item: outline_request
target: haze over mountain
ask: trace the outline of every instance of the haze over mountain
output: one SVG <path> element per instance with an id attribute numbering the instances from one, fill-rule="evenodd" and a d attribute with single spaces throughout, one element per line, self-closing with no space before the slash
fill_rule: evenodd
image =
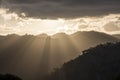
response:
<path id="1" fill-rule="evenodd" d="M 81 51 L 82 51 L 91 47 L 93 47 L 99 44 L 109 42 L 116 42 L 120 41 L 120 39 L 115 38 L 110 35 L 103 33 L 96 32 L 92 31 L 88 32 L 77 32 L 71 35 L 68 35 L 64 33 L 58 33 L 52 36 L 49 36 L 45 34 L 41 34 L 37 36 L 29 35 L 20 36 L 15 34 L 4 36 L 0 36 L 0 73 L 9 73 L 16 74 L 22 76 L 23 79 L 28 80 L 37 80 L 36 78 L 39 76 L 45 75 L 46 74 L 53 70 L 53 68 L 57 68 L 60 67 L 66 62 L 70 61 L 70 60 L 75 58 L 80 55 L 81 55 Z"/>
<path id="2" fill-rule="evenodd" d="M 116 35 L 112 35 L 115 37 L 119 39 L 120 39 L 120 34 L 114 34 Z"/>

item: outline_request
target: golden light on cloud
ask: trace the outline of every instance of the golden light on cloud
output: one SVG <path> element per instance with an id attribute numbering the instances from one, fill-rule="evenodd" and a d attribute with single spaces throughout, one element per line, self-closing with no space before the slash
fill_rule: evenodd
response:
<path id="1" fill-rule="evenodd" d="M 61 19 L 63 18 L 57 19 L 41 19 L 37 18 L 39 19 L 25 17 L 25 14 L 24 13 L 20 14 L 24 17 L 20 17 L 15 13 L 10 13 L 6 12 L 10 10 L 7 9 L 0 9 L 0 34 L 10 34 L 14 33 L 22 35 L 27 33 L 30 34 L 34 34 L 34 35 L 42 33 L 46 33 L 50 35 L 60 32 L 64 32 L 70 34 L 80 30 L 81 31 L 88 31 L 93 30 L 102 32 L 106 32 L 103 27 L 105 25 L 108 23 L 115 23 L 118 27 L 119 29 L 120 27 L 120 14 L 112 14 L 107 16 L 99 17 L 86 17 L 71 19 Z M 118 33 L 120 32 L 120 31 L 115 31 Z"/>

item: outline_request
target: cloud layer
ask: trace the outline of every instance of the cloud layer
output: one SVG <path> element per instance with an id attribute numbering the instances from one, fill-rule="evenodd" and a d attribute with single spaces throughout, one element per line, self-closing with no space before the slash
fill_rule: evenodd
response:
<path id="1" fill-rule="evenodd" d="M 23 13 L 25 13 L 27 17 L 40 18 L 75 18 L 87 16 L 101 16 L 109 14 L 113 14 L 120 13 L 120 0 L 0 0 L 1 4 L 1 7 L 6 8 L 8 8 L 10 12 L 15 12 L 21 16 L 22 16 Z"/>

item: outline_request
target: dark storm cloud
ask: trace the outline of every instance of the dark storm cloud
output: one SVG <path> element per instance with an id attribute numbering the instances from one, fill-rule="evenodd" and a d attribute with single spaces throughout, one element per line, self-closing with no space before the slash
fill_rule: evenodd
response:
<path id="1" fill-rule="evenodd" d="M 120 13 L 120 0 L 3 0 L 1 5 L 6 8 L 9 8 L 11 12 L 15 12 L 19 14 L 23 13 L 23 12 L 27 15 L 25 16 L 37 18 L 39 17 L 40 18 L 61 18 L 59 17 L 64 18 L 72 18 L 88 16 L 101 16 L 113 13 Z"/>

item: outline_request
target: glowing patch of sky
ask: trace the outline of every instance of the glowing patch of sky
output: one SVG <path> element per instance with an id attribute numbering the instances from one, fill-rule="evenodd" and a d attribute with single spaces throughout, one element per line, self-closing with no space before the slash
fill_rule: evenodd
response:
<path id="1" fill-rule="evenodd" d="M 106 24 L 111 22 L 115 23 L 119 28 L 120 26 L 120 14 L 113 14 L 101 17 L 89 17 L 73 19 L 65 20 L 67 19 L 58 19 L 54 20 L 48 19 L 39 19 L 29 18 L 25 17 L 25 15 L 23 12 L 22 15 L 24 17 L 20 17 L 15 13 L 7 13 L 8 9 L 0 9 L 0 34 L 10 34 L 14 33 L 21 34 L 26 34 L 26 33 L 30 34 L 34 34 L 47 33 L 51 35 L 52 34 L 54 34 L 58 32 L 65 32 L 69 34 L 73 33 L 80 30 L 83 31 L 85 30 L 86 31 L 94 30 L 102 32 L 106 32 L 103 27 Z M 113 33 L 120 33 L 120 31 L 115 31 L 117 32 L 110 32 Z"/>

